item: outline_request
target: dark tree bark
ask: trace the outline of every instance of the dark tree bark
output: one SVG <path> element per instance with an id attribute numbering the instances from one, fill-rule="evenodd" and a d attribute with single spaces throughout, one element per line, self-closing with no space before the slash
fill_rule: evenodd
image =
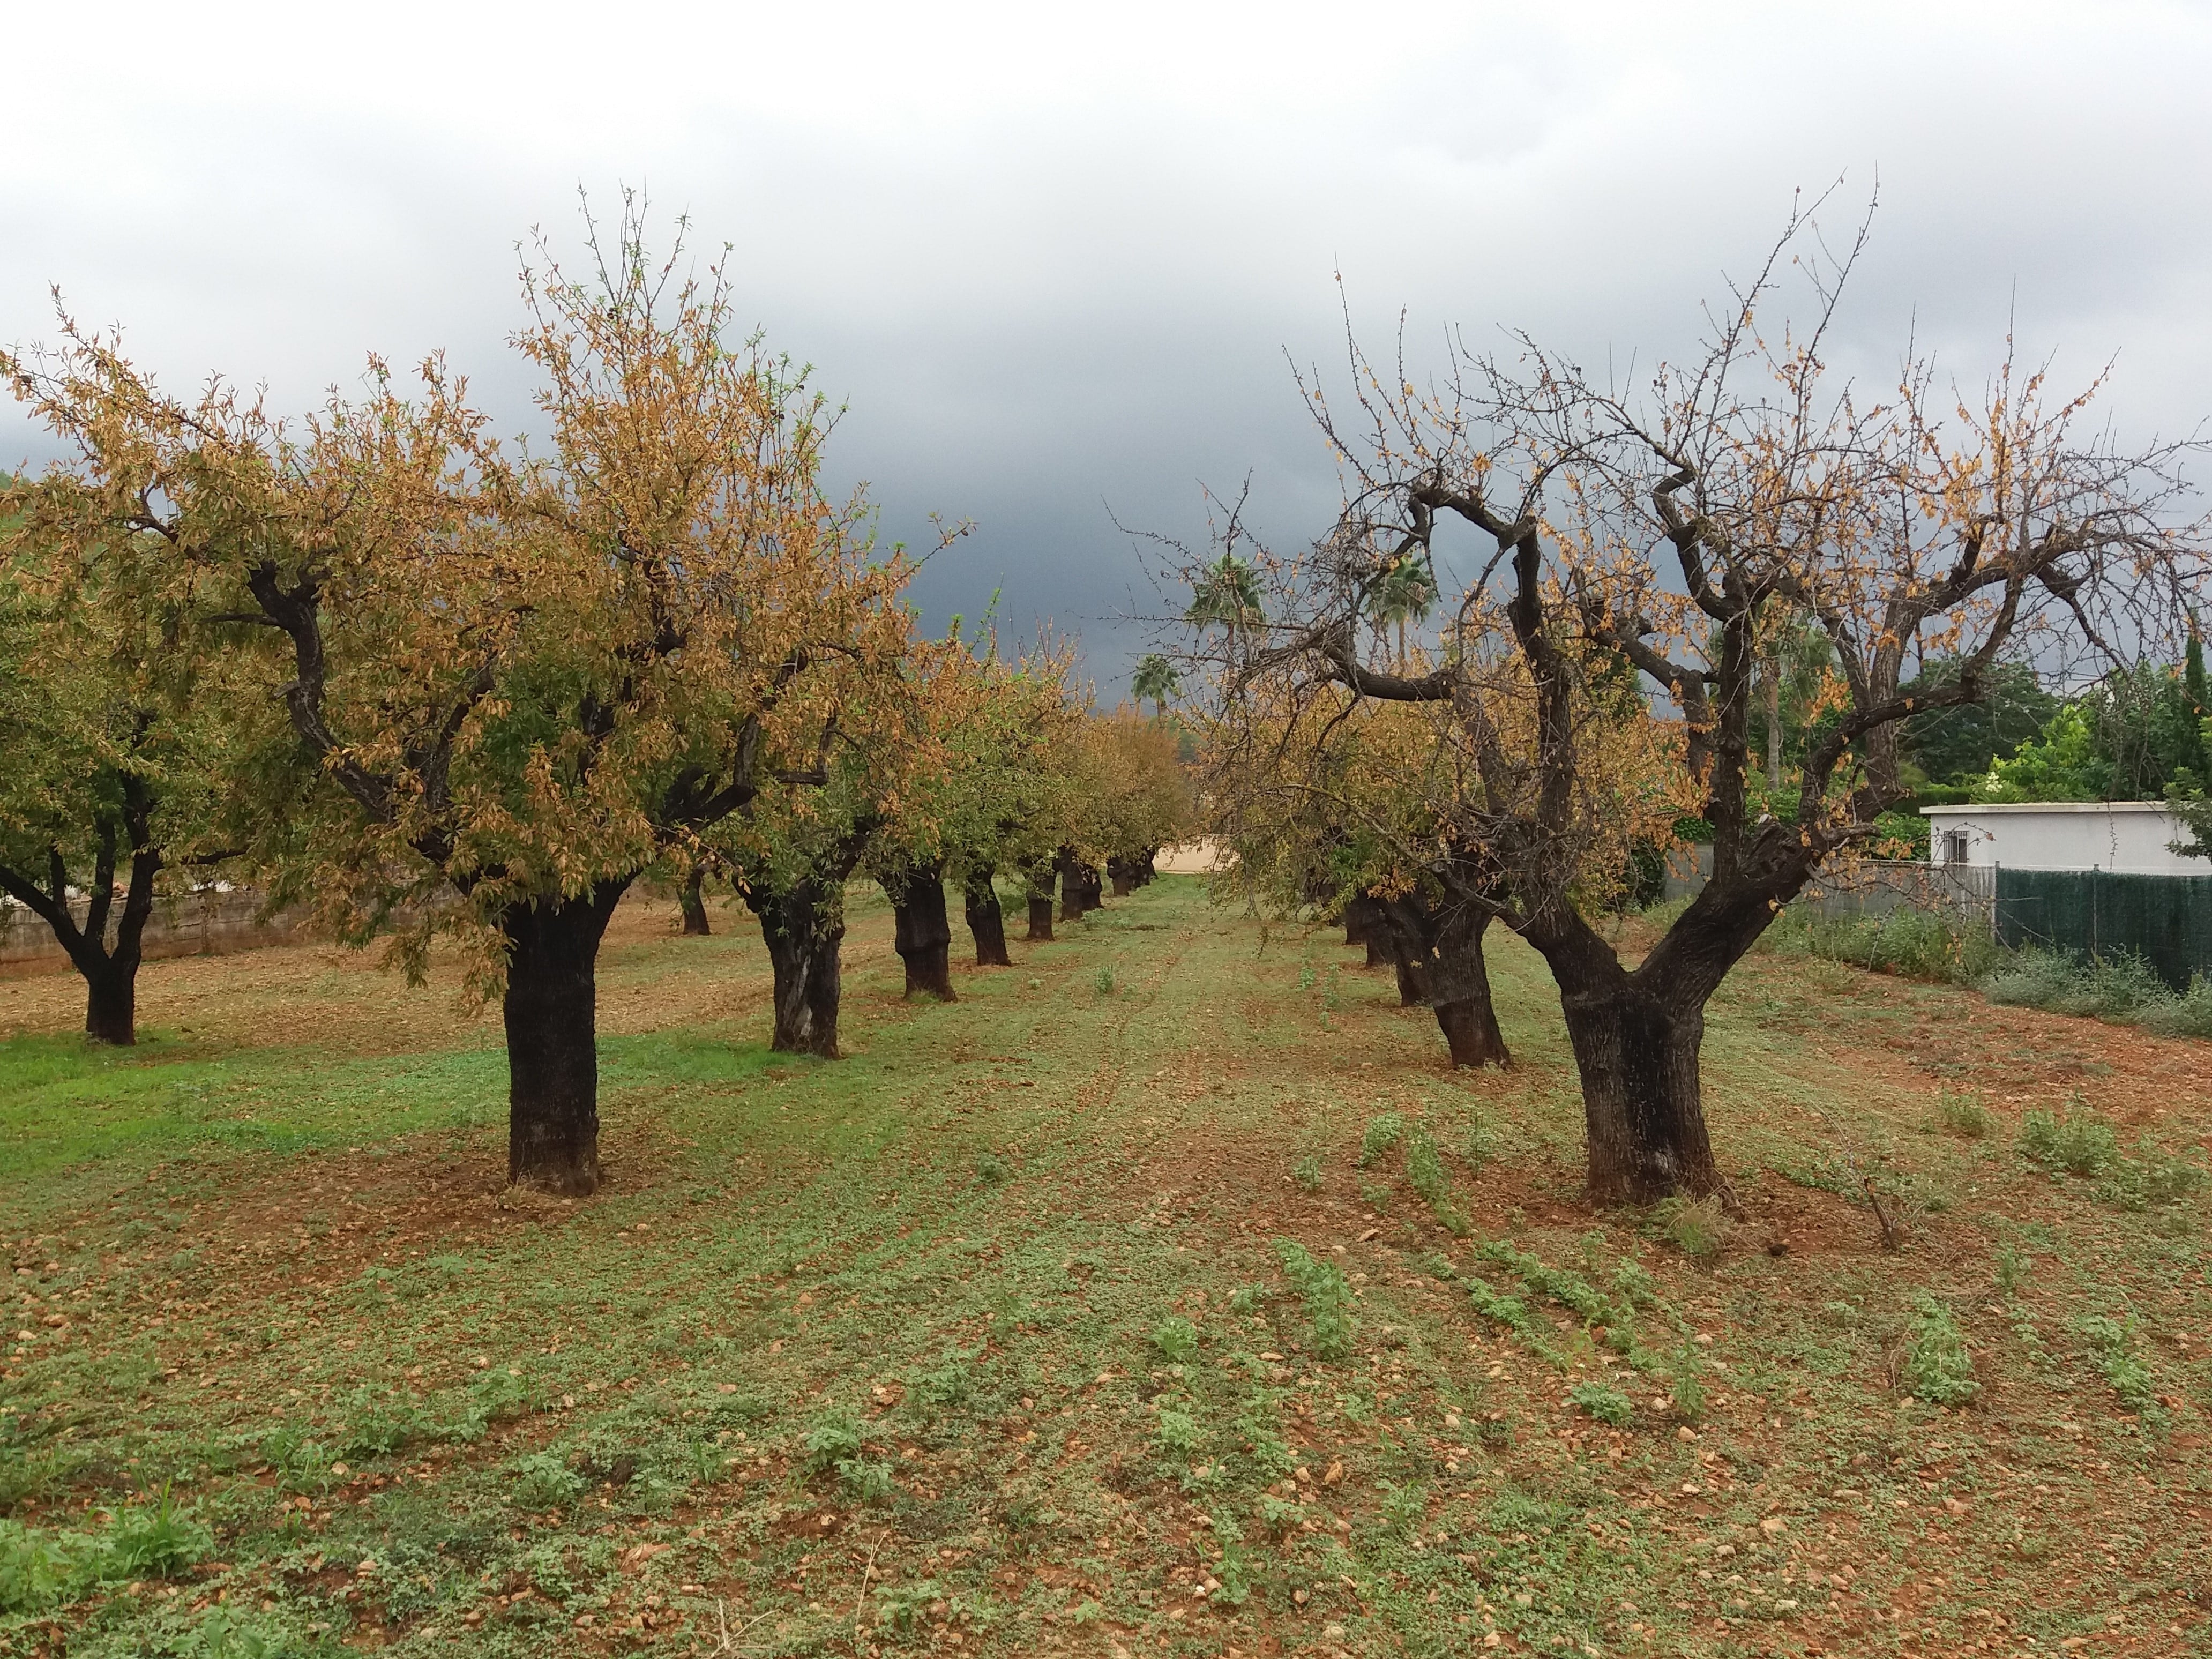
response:
<path id="1" fill-rule="evenodd" d="M 833 880 L 810 875 L 775 891 L 756 884 L 746 889 L 747 903 L 757 916 L 774 973 L 772 1052 L 804 1054 L 830 1060 L 839 1059 L 838 1025 L 841 1000 L 841 946 L 845 930 L 842 903 L 843 875 Z"/>
<path id="2" fill-rule="evenodd" d="M 1702 1110 L 1699 1055 L 1703 1030 L 1702 1008 L 1674 1008 L 1626 975 L 1616 982 L 1569 990 L 1562 980 L 1562 1006 L 1584 1092 L 1589 1195 L 1595 1203 L 1649 1204 L 1682 1190 L 1698 1196 L 1723 1190 L 1726 1185 L 1714 1159 Z"/>
<path id="3" fill-rule="evenodd" d="M 1127 897 L 1133 892 L 1134 884 L 1134 873 L 1130 861 L 1118 854 L 1109 856 L 1106 866 L 1115 897 Z"/>
<path id="4" fill-rule="evenodd" d="M 1083 866 L 1070 850 L 1063 849 L 1056 860 L 1055 867 L 1060 876 L 1061 897 L 1059 920 L 1063 922 L 1079 921 L 1088 908 L 1085 902 Z"/>
<path id="5" fill-rule="evenodd" d="M 1057 871 L 1056 862 L 1048 859 L 1032 865 L 1024 872 L 1027 927 L 1026 939 L 1032 942 L 1053 940 L 1054 890 Z"/>
<path id="6" fill-rule="evenodd" d="M 1448 911 L 1436 932 L 1436 941 L 1425 989 L 1455 1067 L 1510 1066 L 1511 1059 L 1496 1018 L 1482 947 L 1483 936 L 1491 919 L 1488 912 L 1461 905 Z"/>
<path id="7" fill-rule="evenodd" d="M 631 878 L 603 881 L 576 899 L 537 901 L 507 909 L 500 921 L 509 952 L 503 1011 L 510 1071 L 509 1182 L 569 1196 L 588 1196 L 600 1183 L 598 1144 L 595 961 L 605 927 Z"/>
<path id="8" fill-rule="evenodd" d="M 1104 886 L 1098 867 L 1086 863 L 1079 863 L 1078 869 L 1080 878 L 1080 902 L 1084 914 L 1105 908 L 1103 896 Z"/>
<path id="9" fill-rule="evenodd" d="M 704 937 L 712 934 L 702 893 L 704 873 L 703 866 L 695 864 L 679 889 L 679 902 L 683 917 L 683 934 L 687 937 Z"/>
<path id="10" fill-rule="evenodd" d="M 995 890 L 991 870 L 972 869 L 967 872 L 963 885 L 965 917 L 974 941 L 977 966 L 1012 966 L 1007 950 L 1002 908 Z"/>
<path id="11" fill-rule="evenodd" d="M 1379 902 L 1381 931 L 1385 934 L 1387 956 L 1395 971 L 1402 1006 L 1423 1006 L 1428 1000 L 1425 969 L 1431 953 L 1433 915 L 1425 902 L 1409 896 Z"/>
<path id="12" fill-rule="evenodd" d="M 126 773 L 122 779 L 123 807 L 119 817 L 103 817 L 96 826 L 94 864 L 85 921 L 80 927 L 70 910 L 65 860 L 58 848 L 50 850 L 46 889 L 21 872 L 0 865 L 0 889 L 45 921 L 87 984 L 86 1036 L 93 1041 L 120 1046 L 135 1046 L 135 978 L 143 959 L 143 932 L 154 910 L 155 879 L 163 867 L 163 854 L 152 839 L 153 795 L 139 780 Z M 119 915 L 114 912 L 115 879 L 118 852 L 129 852 L 130 868 Z M 110 915 L 116 917 L 115 939 L 111 946 L 106 938 Z"/>
<path id="13" fill-rule="evenodd" d="M 1380 967 L 1389 962 L 1388 922 L 1382 914 L 1382 902 L 1368 894 L 1357 894 L 1344 902 L 1343 912 L 1346 946 L 1364 946 L 1366 968 Z"/>
<path id="14" fill-rule="evenodd" d="M 1373 902 L 1364 933 L 1370 944 L 1380 938 L 1397 973 L 1402 1006 L 1427 1006 L 1432 1009 L 1456 1066 L 1510 1066 L 1510 1056 L 1495 1017 L 1481 942 L 1492 916 L 1486 909 L 1458 898 L 1435 901 L 1419 893 Z"/>
<path id="15" fill-rule="evenodd" d="M 949 973 L 949 950 L 951 936 L 940 866 L 932 865 L 909 868 L 886 878 L 882 884 L 894 907 L 895 946 L 906 969 L 906 996 L 927 995 L 945 1001 L 956 1000 Z"/>

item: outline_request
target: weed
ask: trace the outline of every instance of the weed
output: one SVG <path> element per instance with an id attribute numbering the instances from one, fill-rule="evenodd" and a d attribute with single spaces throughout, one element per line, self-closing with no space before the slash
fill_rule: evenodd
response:
<path id="1" fill-rule="evenodd" d="M 1370 1118 L 1364 1131 L 1358 1162 L 1361 1169 L 1370 1168 L 1397 1146 L 1403 1130 L 1402 1120 L 1395 1113 L 1383 1113 Z"/>
<path id="2" fill-rule="evenodd" d="M 1498 1322 L 1518 1333 L 1527 1333 L 1532 1329 L 1533 1321 L 1526 1305 L 1517 1298 L 1501 1295 L 1486 1281 L 1479 1278 L 1470 1278 L 1467 1282 L 1471 1302 L 1478 1313 Z"/>
<path id="3" fill-rule="evenodd" d="M 1309 1154 L 1294 1165 L 1291 1173 L 1294 1181 L 1300 1189 L 1309 1194 L 1319 1191 L 1322 1184 L 1322 1164 L 1317 1157 Z"/>
<path id="4" fill-rule="evenodd" d="M 1670 1382 L 1670 1402 L 1674 1412 L 1687 1423 L 1696 1425 L 1704 1420 L 1706 1405 L 1706 1393 L 1701 1378 L 1698 1373 L 1698 1362 L 1692 1351 L 1686 1347 L 1673 1369 Z"/>
<path id="5" fill-rule="evenodd" d="M 1590 1380 L 1575 1385 L 1570 1391 L 1569 1400 L 1596 1420 L 1613 1427 L 1626 1427 L 1632 1419 L 1633 1407 L 1628 1397 L 1608 1382 Z"/>
<path id="6" fill-rule="evenodd" d="M 926 1579 L 899 1585 L 879 1586 L 877 1592 L 877 1622 L 884 1627 L 900 1634 L 910 1633 L 921 1625 L 932 1606 L 943 1599 L 943 1590 L 936 1580 Z"/>
<path id="7" fill-rule="evenodd" d="M 2052 1173 L 2063 1172 L 2085 1177 L 2100 1175 L 2118 1161 L 2117 1132 L 2110 1121 L 2083 1107 L 2077 1092 L 2063 1119 L 2045 1109 L 2032 1109 L 2024 1116 L 2018 1142 L 2023 1155 Z"/>
<path id="8" fill-rule="evenodd" d="M 1274 1247 L 1285 1274 L 1300 1295 L 1311 1325 L 1310 1346 L 1316 1357 L 1325 1359 L 1340 1358 L 1351 1350 L 1352 1322 L 1348 1314 L 1353 1299 L 1349 1284 L 1340 1269 L 1315 1257 L 1294 1241 L 1278 1239 Z"/>
<path id="9" fill-rule="evenodd" d="M 1447 1197 L 1449 1180 L 1433 1139 L 1423 1127 L 1416 1125 L 1406 1137 L 1404 1166 L 1407 1182 L 1421 1199 L 1433 1206 Z"/>
<path id="10" fill-rule="evenodd" d="M 986 1186 L 996 1186 L 1007 1179 L 1011 1172 L 1007 1164 L 995 1154 L 986 1153 L 979 1158 L 975 1165 L 978 1180 Z"/>
<path id="11" fill-rule="evenodd" d="M 2012 1296 L 2033 1271 L 2033 1257 L 2017 1249 L 2009 1241 L 2000 1242 L 1995 1255 L 1996 1282 L 2000 1291 L 2008 1296 Z"/>
<path id="12" fill-rule="evenodd" d="M 2102 1374 L 2125 1409 L 2148 1418 L 2159 1413 L 2160 1406 L 2151 1374 L 2136 1348 L 2138 1320 L 2131 1313 L 2118 1320 L 2105 1315 L 2088 1315 L 2076 1321 L 2074 1329 L 2088 1345 Z"/>
<path id="13" fill-rule="evenodd" d="M 927 1410 L 943 1410 L 965 1405 L 974 1395 L 975 1385 L 967 1355 L 948 1350 L 940 1367 L 916 1374 L 908 1383 L 907 1399 Z"/>
<path id="14" fill-rule="evenodd" d="M 896 1492 L 892 1466 L 886 1462 L 852 1458 L 839 1459 L 836 1466 L 841 1485 L 857 1502 L 871 1504 L 887 1503 Z"/>
<path id="15" fill-rule="evenodd" d="M 2110 1175 L 2098 1183 L 2094 1193 L 2100 1202 L 2136 1213 L 2179 1203 L 2204 1183 L 2206 1173 L 2202 1166 L 2188 1159 L 2166 1153 L 2146 1138 L 2139 1141 L 2134 1157 L 2117 1160 Z"/>
<path id="16" fill-rule="evenodd" d="M 1100 996 L 1110 997 L 1115 994 L 1117 987 L 1114 969 L 1109 966 L 1102 966 L 1097 970 L 1093 980 L 1094 988 Z"/>
<path id="17" fill-rule="evenodd" d="M 865 1445 L 860 1427 L 848 1416 L 837 1415 L 821 1419 L 804 1435 L 800 1446 L 805 1470 L 811 1474 L 821 1474 L 860 1455 Z"/>
<path id="18" fill-rule="evenodd" d="M 1220 1553 L 1216 1564 L 1222 1587 L 1215 1598 L 1234 1606 L 1243 1606 L 1250 1594 L 1250 1565 L 1244 1547 L 1244 1534 L 1227 1510 L 1215 1510 L 1206 1516 Z"/>
<path id="19" fill-rule="evenodd" d="M 1662 1236 L 1694 1261 L 1711 1261 L 1718 1256 L 1725 1242 L 1728 1223 L 1717 1201 L 1709 1198 L 1692 1202 L 1676 1199 L 1666 1200 L 1655 1213 Z"/>
<path id="20" fill-rule="evenodd" d="M 1937 1114 L 1939 1125 L 1943 1130 L 1965 1139 L 1978 1140 L 1989 1135 L 1994 1121 L 1978 1094 L 1972 1091 L 1954 1091 L 1946 1086 L 1939 1095 Z"/>
<path id="21" fill-rule="evenodd" d="M 1359 1189 L 1363 1202 L 1370 1209 L 1379 1213 L 1387 1212 L 1392 1191 L 1388 1186 L 1376 1183 L 1363 1182 Z"/>
<path id="22" fill-rule="evenodd" d="M 1469 1121 L 1462 1134 L 1458 1148 L 1459 1155 L 1470 1171 L 1478 1172 L 1486 1165 L 1493 1153 L 1491 1138 L 1483 1122 L 1478 1118 Z"/>
<path id="23" fill-rule="evenodd" d="M 520 1458 L 509 1466 L 509 1491 L 515 1504 L 531 1512 L 555 1510 L 579 1496 L 586 1483 L 557 1456 L 550 1453 L 540 1453 Z"/>
<path id="24" fill-rule="evenodd" d="M 1157 1438 L 1163 1448 L 1172 1454 L 1186 1455 L 1194 1452 L 1202 1442 L 1202 1431 L 1197 1419 L 1187 1412 L 1171 1408 L 1160 1411 L 1156 1431 Z"/>
<path id="25" fill-rule="evenodd" d="M 1961 1331 L 1948 1305 L 1923 1291 L 1916 1300 L 1916 1314 L 1902 1374 L 1909 1392 L 1917 1398 L 1939 1405 L 1958 1407 L 1970 1403 L 1980 1392 L 1980 1385 L 1974 1380 L 1971 1358 Z"/>
<path id="26" fill-rule="evenodd" d="M 70 1598 L 91 1552 L 89 1540 L 79 1534 L 38 1530 L 11 1520 L 0 1520 L 0 1614 L 27 1613 Z"/>
<path id="27" fill-rule="evenodd" d="M 1233 1315 L 1249 1315 L 1258 1310 L 1264 1299 L 1264 1293 L 1258 1286 L 1241 1285 L 1232 1291 L 1227 1301 L 1228 1310 Z"/>
<path id="28" fill-rule="evenodd" d="M 166 1486 L 154 1508 L 129 1508 L 115 1515 L 103 1544 L 98 1574 L 106 1580 L 178 1577 L 213 1552 L 214 1534 L 186 1508 L 177 1504 Z"/>
<path id="29" fill-rule="evenodd" d="M 1199 1348 L 1199 1336 L 1191 1321 L 1180 1316 L 1171 1316 L 1158 1323 L 1152 1334 L 1152 1346 L 1172 1364 L 1183 1364 L 1195 1358 Z"/>

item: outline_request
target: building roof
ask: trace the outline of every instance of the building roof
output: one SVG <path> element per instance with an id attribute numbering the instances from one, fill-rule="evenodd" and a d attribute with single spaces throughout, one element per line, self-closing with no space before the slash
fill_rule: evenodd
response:
<path id="1" fill-rule="evenodd" d="M 1968 803 L 1921 808 L 1922 816 L 1960 815 L 2071 813 L 2150 813 L 2170 814 L 2172 809 L 2165 802 L 2118 801 L 2098 802 Z"/>

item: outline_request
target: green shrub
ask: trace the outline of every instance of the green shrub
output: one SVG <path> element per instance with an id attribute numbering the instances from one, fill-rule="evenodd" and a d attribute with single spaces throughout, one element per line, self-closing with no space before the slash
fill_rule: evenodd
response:
<path id="1" fill-rule="evenodd" d="M 509 1492 L 514 1502 L 526 1510 L 540 1511 L 558 1509 L 580 1494 L 586 1482 L 559 1457 L 550 1453 L 540 1453 L 520 1458 L 509 1466 Z"/>
<path id="2" fill-rule="evenodd" d="M 1277 1240 L 1276 1251 L 1285 1274 L 1300 1294 L 1311 1326 L 1311 1347 L 1317 1357 L 1325 1359 L 1340 1358 L 1351 1350 L 1353 1328 L 1349 1316 L 1353 1299 L 1350 1285 L 1340 1269 L 1317 1259 L 1294 1241 Z"/>
<path id="3" fill-rule="evenodd" d="M 1903 1373 L 1907 1389 L 1914 1396 L 1935 1404 L 1957 1407 L 1971 1402 L 1981 1390 L 1973 1376 L 1972 1360 L 1961 1331 L 1948 1305 L 1923 1292 L 1916 1301 L 1917 1312 Z"/>
<path id="4" fill-rule="evenodd" d="M 90 1540 L 77 1534 L 40 1530 L 11 1520 L 0 1520 L 0 1614 L 28 1613 L 70 1599 L 84 1572 L 92 1548 Z"/>
<path id="5" fill-rule="evenodd" d="M 902 1634 L 914 1632 L 924 1620 L 930 1607 L 943 1598 L 942 1588 L 936 1580 L 926 1579 L 896 1586 L 885 1585 L 877 1590 L 877 1621 L 881 1626 Z"/>
<path id="6" fill-rule="evenodd" d="M 1190 1413 L 1177 1409 L 1164 1409 L 1159 1414 L 1156 1432 L 1161 1446 L 1172 1454 L 1185 1455 L 1194 1453 L 1202 1442 L 1202 1433 L 1197 1419 Z"/>
<path id="7" fill-rule="evenodd" d="M 1195 1357 L 1199 1348 L 1198 1334 L 1191 1321 L 1179 1316 L 1172 1316 L 1160 1322 L 1152 1334 L 1152 1342 L 1162 1355 L 1172 1363 L 1182 1364 Z"/>
<path id="8" fill-rule="evenodd" d="M 836 1466 L 841 1484 L 857 1502 L 872 1504 L 888 1502 L 896 1492 L 891 1465 L 886 1462 L 853 1458 L 840 1459 Z"/>
<path id="9" fill-rule="evenodd" d="M 2100 1371 L 2125 1409 L 2141 1415 L 2154 1416 L 2160 1410 L 2151 1374 L 2135 1347 L 2138 1322 L 2131 1313 L 2120 1320 L 2102 1315 L 2088 1315 L 2075 1322 L 2075 1329 L 2088 1345 Z"/>
<path id="10" fill-rule="evenodd" d="M 1992 1118 L 1977 1094 L 1968 1091 L 1954 1091 L 1947 1087 L 1941 1091 L 1938 1104 L 1938 1121 L 1942 1129 L 1967 1139 L 1979 1139 L 1987 1136 L 1993 1126 Z"/>
<path id="11" fill-rule="evenodd" d="M 2119 1159 L 2108 1176 L 2098 1183 L 2095 1193 L 2100 1201 L 2127 1211 L 2139 1212 L 2178 1203 L 2201 1187 L 2207 1177 L 2203 1168 L 2191 1160 L 2166 1153 L 2146 1138 L 2138 1142 L 2134 1157 Z"/>
<path id="12" fill-rule="evenodd" d="M 1686 1422 L 1695 1425 L 1703 1422 L 1706 1404 L 1706 1395 L 1698 1370 L 1701 1363 L 1690 1346 L 1685 1343 L 1672 1368 L 1670 1394 L 1673 1408 Z"/>
<path id="13" fill-rule="evenodd" d="M 1608 1382 L 1592 1380 L 1576 1384 L 1570 1393 L 1570 1401 L 1595 1419 L 1613 1427 L 1626 1427 L 1632 1419 L 1632 1406 L 1626 1395 Z"/>
<path id="14" fill-rule="evenodd" d="M 974 1396 L 975 1385 L 967 1355 L 950 1351 L 943 1355 L 943 1364 L 936 1369 L 915 1375 L 908 1385 L 907 1400 L 925 1410 L 940 1410 L 964 1405 Z"/>
<path id="15" fill-rule="evenodd" d="M 1407 1184 L 1425 1200 L 1434 1206 L 1447 1196 L 1449 1179 L 1433 1139 L 1425 1128 L 1416 1125 L 1406 1138 L 1404 1167 Z"/>
<path id="16" fill-rule="evenodd" d="M 821 1419 L 803 1436 L 800 1447 L 806 1473 L 812 1474 L 823 1473 L 848 1460 L 857 1458 L 863 1449 L 863 1437 L 858 1425 L 849 1416 L 836 1415 Z"/>
<path id="17" fill-rule="evenodd" d="M 2032 1109 L 2024 1117 L 2018 1143 L 2024 1156 L 2053 1173 L 2064 1172 L 2084 1177 L 2100 1174 L 2118 1161 L 2117 1133 L 2110 1121 L 2081 1106 L 2078 1096 L 2063 1119 L 2047 1110 Z"/>
<path id="18" fill-rule="evenodd" d="M 2186 992 L 2164 1003 L 2146 1007 L 2139 1012 L 2138 1024 L 2158 1035 L 2179 1037 L 2212 1038 L 2212 980 L 2200 975 L 2194 976 Z"/>
<path id="19" fill-rule="evenodd" d="M 1316 1156 L 1308 1155 L 1292 1168 L 1292 1176 L 1297 1185 L 1304 1191 L 1310 1194 L 1318 1191 L 1322 1184 L 1322 1174 L 1320 1161 Z"/>
<path id="20" fill-rule="evenodd" d="M 1402 1121 L 1395 1113 L 1383 1113 L 1372 1117 L 1365 1126 L 1358 1161 L 1360 1169 L 1369 1168 L 1398 1145 L 1402 1131 Z"/>
<path id="21" fill-rule="evenodd" d="M 1517 1298 L 1502 1295 L 1480 1278 L 1470 1278 L 1467 1282 L 1471 1303 L 1478 1313 L 1517 1332 L 1525 1333 L 1531 1329 L 1533 1322 L 1526 1304 Z"/>

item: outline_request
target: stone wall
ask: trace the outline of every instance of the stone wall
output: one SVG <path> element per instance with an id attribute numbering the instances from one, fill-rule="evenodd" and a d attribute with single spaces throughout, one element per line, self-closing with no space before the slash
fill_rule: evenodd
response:
<path id="1" fill-rule="evenodd" d="M 292 941 L 302 936 L 301 923 L 290 914 L 259 920 L 260 896 L 249 889 L 207 890 L 160 898 L 143 934 L 146 958 L 221 953 Z M 27 970 L 67 966 L 69 959 L 44 920 L 20 904 L 0 898 L 0 972 L 16 967 Z M 82 927 L 89 907 L 88 897 L 71 901 L 73 916 Z M 110 910 L 110 942 L 122 908 L 119 896 Z"/>

